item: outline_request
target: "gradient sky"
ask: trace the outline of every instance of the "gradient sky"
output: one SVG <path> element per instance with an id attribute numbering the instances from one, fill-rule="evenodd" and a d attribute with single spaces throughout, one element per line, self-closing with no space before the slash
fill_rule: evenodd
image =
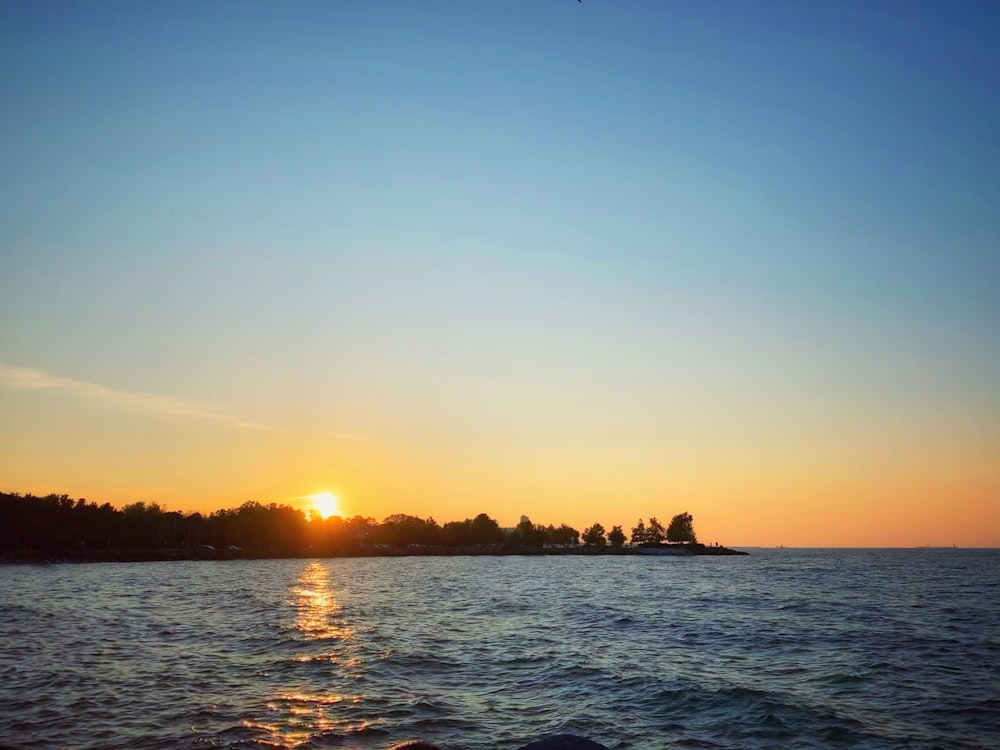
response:
<path id="1" fill-rule="evenodd" d="M 338 0 L 321 2 L 4 2 L 0 2 L 0 491 L 63 493 L 119 504 L 142 499 L 187 512 L 336 491 L 345 512 L 381 517 L 397 511 L 455 521 L 483 511 L 512 526 L 524 512 L 539 523 L 623 524 L 690 511 L 701 539 L 733 545 L 876 546 L 1000 546 L 1000 5 L 995 2 L 667 2 L 663 0 Z"/>

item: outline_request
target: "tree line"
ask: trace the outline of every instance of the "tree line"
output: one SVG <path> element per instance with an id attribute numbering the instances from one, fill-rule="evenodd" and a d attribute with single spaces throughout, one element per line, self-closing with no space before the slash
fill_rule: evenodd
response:
<path id="1" fill-rule="evenodd" d="M 648 527 L 641 518 L 631 532 L 630 540 L 633 545 L 644 546 L 657 546 L 665 543 L 697 543 L 697 539 L 693 526 L 693 518 L 690 513 L 684 512 L 673 517 L 666 528 L 654 517 L 649 519 Z M 622 526 L 613 526 L 610 532 L 605 533 L 604 527 L 598 523 L 585 530 L 583 534 L 584 544 L 600 547 L 607 546 L 622 547 L 626 539 Z"/>
<path id="2" fill-rule="evenodd" d="M 524 517 L 514 529 L 502 529 L 496 520 L 482 512 L 474 518 L 438 524 L 432 517 L 424 519 L 406 514 L 392 514 L 380 523 L 365 516 L 323 518 L 286 505 L 248 501 L 236 508 L 215 511 L 211 514 L 170 512 L 155 502 L 134 502 L 119 509 L 106 502 L 102 504 L 55 494 L 42 497 L 0 492 L 0 550 L 7 554 L 29 552 L 51 555 L 106 550 L 218 550 L 327 555 L 360 553 L 374 549 L 413 549 L 430 548 L 513 551 L 560 547 L 623 547 L 627 538 L 621 526 L 613 526 L 609 532 L 598 522 L 581 532 L 566 524 L 543 526 Z M 628 538 L 633 545 L 648 546 L 669 543 L 696 543 L 691 514 L 681 513 L 665 527 L 652 517 L 647 525 L 640 519 Z"/>

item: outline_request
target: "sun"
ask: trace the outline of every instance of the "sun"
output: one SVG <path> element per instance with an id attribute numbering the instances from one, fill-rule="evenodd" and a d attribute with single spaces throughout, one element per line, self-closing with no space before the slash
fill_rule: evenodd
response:
<path id="1" fill-rule="evenodd" d="M 322 492 L 309 496 L 312 501 L 312 509 L 324 519 L 337 515 L 341 515 L 341 513 L 336 495 L 330 492 Z"/>

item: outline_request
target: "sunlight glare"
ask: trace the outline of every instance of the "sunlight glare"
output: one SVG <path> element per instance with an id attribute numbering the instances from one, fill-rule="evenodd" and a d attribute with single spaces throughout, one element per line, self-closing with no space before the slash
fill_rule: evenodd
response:
<path id="1" fill-rule="evenodd" d="M 313 502 L 312 509 L 324 519 L 328 518 L 335 515 L 341 515 L 337 498 L 332 492 L 323 492 L 310 496 Z"/>

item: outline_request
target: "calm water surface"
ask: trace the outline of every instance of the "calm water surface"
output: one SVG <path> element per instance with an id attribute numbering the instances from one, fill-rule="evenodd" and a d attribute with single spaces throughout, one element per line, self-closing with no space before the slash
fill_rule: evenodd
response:
<path id="1" fill-rule="evenodd" d="M 1000 550 L 755 550 L 746 558 L 547 557 L 397 558 L 18 566 L 0 567 L 0 744 L 17 748 L 382 748 L 415 736 L 455 749 L 513 748 L 543 734 L 574 731 L 616 748 L 1000 748 Z"/>

